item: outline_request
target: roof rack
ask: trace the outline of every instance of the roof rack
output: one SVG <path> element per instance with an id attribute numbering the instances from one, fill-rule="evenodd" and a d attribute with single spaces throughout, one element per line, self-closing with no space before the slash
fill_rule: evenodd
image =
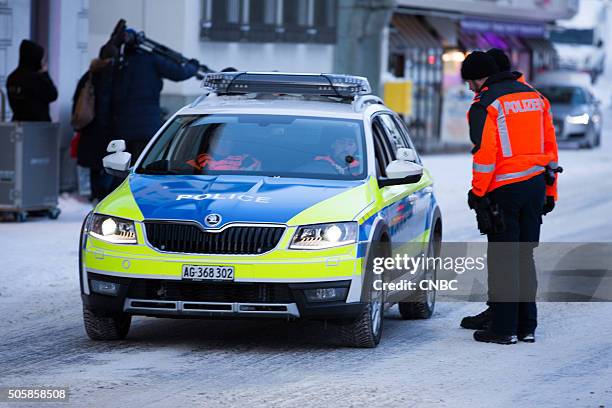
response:
<path id="1" fill-rule="evenodd" d="M 216 95 L 241 95 L 253 93 L 286 94 L 294 94 L 353 99 L 361 95 L 371 94 L 371 88 L 368 80 L 364 77 L 346 75 L 330 74 L 295 73 L 267 72 L 223 72 L 221 73 L 213 73 L 205 75 L 201 86 Z"/>

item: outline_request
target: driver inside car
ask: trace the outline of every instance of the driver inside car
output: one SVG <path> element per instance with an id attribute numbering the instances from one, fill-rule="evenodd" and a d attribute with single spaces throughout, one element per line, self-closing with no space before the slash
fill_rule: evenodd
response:
<path id="1" fill-rule="evenodd" d="M 358 148 L 357 141 L 353 132 L 351 129 L 335 126 L 324 128 L 322 133 L 325 140 L 330 138 L 333 140 L 330 146 L 330 155 L 320 155 L 313 157 L 316 162 L 325 162 L 331 165 L 340 174 L 350 174 L 352 169 L 359 167 L 360 163 L 356 155 Z"/>
<path id="2" fill-rule="evenodd" d="M 233 170 L 256 171 L 261 170 L 261 162 L 256 158 L 246 153 L 233 154 L 234 144 L 228 137 L 223 137 L 219 135 L 214 135 L 209 142 L 209 147 L 207 152 L 199 154 L 194 160 L 190 160 L 185 163 L 201 171 L 202 169 L 215 170 Z"/>

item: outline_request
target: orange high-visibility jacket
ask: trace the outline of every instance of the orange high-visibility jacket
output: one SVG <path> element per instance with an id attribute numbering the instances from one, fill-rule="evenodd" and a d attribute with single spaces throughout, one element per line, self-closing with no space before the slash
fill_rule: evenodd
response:
<path id="1" fill-rule="evenodd" d="M 475 96 L 468 114 L 471 140 L 474 146 L 472 150 L 473 158 L 472 192 L 480 197 L 502 185 L 523 181 L 542 173 L 547 165 L 557 167 L 558 156 L 556 139 L 548 100 L 528 84 L 517 81 L 519 73 L 503 72 L 492 76 L 485 82 L 480 93 Z M 556 180 L 554 185 L 546 187 L 546 195 L 557 198 Z"/>

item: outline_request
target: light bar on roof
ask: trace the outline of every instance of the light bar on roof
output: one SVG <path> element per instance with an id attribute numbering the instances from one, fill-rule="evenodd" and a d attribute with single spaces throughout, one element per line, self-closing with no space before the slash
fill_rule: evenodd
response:
<path id="1" fill-rule="evenodd" d="M 351 98 L 357 95 L 370 94 L 371 90 L 370 84 L 365 77 L 331 74 L 311 74 L 267 72 L 224 72 L 206 74 L 201 86 L 219 95 L 235 95 L 253 93 L 294 94 L 324 96 L 344 98 Z"/>

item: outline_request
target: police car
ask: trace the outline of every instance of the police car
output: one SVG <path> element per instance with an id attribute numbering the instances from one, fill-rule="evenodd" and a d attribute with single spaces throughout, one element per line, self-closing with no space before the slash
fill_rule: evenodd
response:
<path id="1" fill-rule="evenodd" d="M 417 255 L 433 255 L 442 236 L 442 218 L 433 190 L 433 182 L 414 147 L 403 121 L 372 94 L 366 78 L 341 75 L 234 72 L 208 75 L 204 80 L 205 94 L 179 111 L 158 131 L 133 166 L 123 140 L 111 141 L 103 164 L 109 173 L 125 177 L 125 181 L 84 219 L 80 245 L 80 280 L 86 333 L 94 340 L 122 339 L 128 334 L 132 315 L 199 318 L 258 317 L 293 319 L 314 319 L 330 321 L 346 344 L 359 347 L 375 347 L 381 339 L 384 310 L 397 302 L 402 318 L 429 318 L 434 311 L 435 291 L 422 287 L 409 295 L 396 293 L 380 283 L 435 279 L 435 270 L 373 272 L 374 259 L 393 255 L 396 246 L 409 245 Z"/>

